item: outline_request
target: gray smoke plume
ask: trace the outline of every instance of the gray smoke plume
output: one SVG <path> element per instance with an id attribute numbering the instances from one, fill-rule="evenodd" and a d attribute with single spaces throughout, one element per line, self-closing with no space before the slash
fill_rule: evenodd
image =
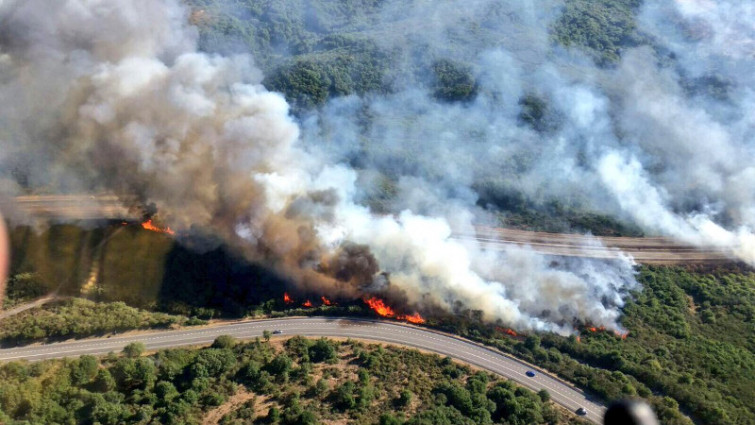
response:
<path id="1" fill-rule="evenodd" d="M 374 43 L 397 54 L 391 93 L 336 98 L 295 122 L 283 97 L 267 90 L 250 56 L 209 54 L 197 51 L 197 31 L 189 23 L 190 11 L 176 0 L 66 0 L 6 0 L 0 3 L 0 164 L 5 178 L 64 191 L 105 191 L 133 195 L 157 205 L 164 220 L 176 229 L 207 228 L 304 287 L 329 295 L 357 297 L 371 291 L 397 290 L 410 308 L 481 309 L 484 319 L 513 327 L 568 333 L 581 321 L 616 330 L 624 296 L 635 287 L 631 260 L 552 260 L 525 248 L 494 250 L 475 241 L 454 238 L 492 220 L 490 209 L 477 205 L 481 188 L 518 191 L 537 201 L 552 199 L 632 220 L 650 232 L 670 235 L 693 243 L 723 245 L 753 265 L 753 159 L 752 75 L 743 71 L 752 60 L 752 8 L 732 2 L 648 2 L 640 12 L 640 26 L 652 43 L 626 50 L 616 67 L 599 67 L 579 51 L 554 46 L 547 30 L 563 11 L 558 1 L 467 1 L 462 9 L 456 2 L 386 1 L 381 7 Z M 432 81 L 414 70 L 446 58 L 472 64 L 476 94 L 463 103 L 438 100 Z M 530 95 L 547 100 L 547 114 L 538 127 L 522 124 L 520 100 Z M 728 88 L 723 99 L 689 88 L 715 71 Z M 378 214 L 366 204 L 388 175 L 393 195 Z M 675 53 L 672 59 L 660 60 L 665 50 Z"/>

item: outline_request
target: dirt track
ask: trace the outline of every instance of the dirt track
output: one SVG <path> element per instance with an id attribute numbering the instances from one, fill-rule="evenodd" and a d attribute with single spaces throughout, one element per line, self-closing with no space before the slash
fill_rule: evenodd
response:
<path id="1" fill-rule="evenodd" d="M 690 246 L 667 238 L 655 237 L 640 238 L 620 237 L 595 237 L 578 234 L 567 234 L 534 232 L 510 229 L 483 227 L 477 227 L 475 234 L 458 234 L 453 236 L 460 240 L 473 238 L 479 241 L 488 249 L 504 249 L 513 245 L 528 246 L 536 251 L 552 255 L 597 258 L 616 258 L 623 253 L 631 255 L 637 263 L 650 264 L 717 263 L 735 262 L 724 250 L 710 247 L 706 248 Z M 141 220 L 144 212 L 125 205 L 122 198 L 112 195 L 46 195 L 15 197 L 10 206 L 18 213 L 42 219 L 58 219 L 62 220 L 83 219 L 110 219 Z M 133 205 L 132 199 L 127 202 Z"/>

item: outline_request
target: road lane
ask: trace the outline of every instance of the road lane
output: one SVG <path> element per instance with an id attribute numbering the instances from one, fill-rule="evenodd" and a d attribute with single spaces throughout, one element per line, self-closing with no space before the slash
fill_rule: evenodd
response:
<path id="1" fill-rule="evenodd" d="M 359 319 L 313 317 L 276 319 L 237 322 L 198 328 L 147 332 L 126 335 L 5 349 L 0 349 L 0 361 L 6 361 L 26 359 L 31 361 L 85 355 L 101 355 L 122 350 L 124 346 L 132 342 L 143 342 L 148 351 L 185 346 L 209 344 L 219 335 L 231 335 L 239 339 L 250 339 L 262 336 L 263 331 L 281 330 L 284 338 L 294 335 L 317 337 L 322 336 L 352 338 L 391 343 L 420 349 L 451 357 L 505 377 L 535 391 L 546 389 L 551 395 L 552 400 L 573 412 L 580 407 L 585 407 L 588 412 L 587 419 L 595 423 L 600 423 L 605 408 L 589 399 L 578 389 L 545 373 L 538 372 L 534 378 L 527 377 L 525 372 L 534 368 L 521 361 L 460 338 L 401 323 Z"/>

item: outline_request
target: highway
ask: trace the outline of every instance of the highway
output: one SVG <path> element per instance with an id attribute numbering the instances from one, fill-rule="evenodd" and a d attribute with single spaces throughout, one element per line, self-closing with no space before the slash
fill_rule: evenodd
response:
<path id="1" fill-rule="evenodd" d="M 283 337 L 298 335 L 317 337 L 321 336 L 350 338 L 382 342 L 412 347 L 450 357 L 505 377 L 535 391 L 545 389 L 550 393 L 552 400 L 573 412 L 583 406 L 588 412 L 586 418 L 595 423 L 601 423 L 605 407 L 587 399 L 582 392 L 569 384 L 539 371 L 535 377 L 527 377 L 525 372 L 535 368 L 519 360 L 457 337 L 401 323 L 362 319 L 313 317 L 309 318 L 290 318 L 233 322 L 201 327 L 176 330 L 142 332 L 110 337 L 97 338 L 5 349 L 0 349 L 0 361 L 24 360 L 37 361 L 47 359 L 79 356 L 84 354 L 99 355 L 121 351 L 124 346 L 132 342 L 142 342 L 150 350 L 209 344 L 218 336 L 225 334 L 241 339 L 261 337 L 264 331 L 281 330 Z"/>
<path id="2" fill-rule="evenodd" d="M 504 249 L 510 245 L 527 246 L 536 251 L 547 255 L 607 259 L 617 258 L 621 255 L 629 255 L 639 264 L 670 265 L 688 263 L 719 263 L 734 262 L 733 257 L 724 249 L 713 247 L 697 247 L 664 237 L 617 237 L 593 236 L 580 234 L 535 232 L 512 229 L 477 226 L 474 234 L 465 234 L 455 235 L 456 238 L 463 239 L 473 238 L 479 242 L 487 249 Z"/>
<path id="3" fill-rule="evenodd" d="M 684 264 L 701 264 L 733 262 L 733 256 L 725 250 L 713 247 L 697 247 L 667 238 L 659 237 L 596 237 L 578 234 L 534 232 L 511 229 L 478 226 L 472 234 L 454 234 L 452 237 L 458 240 L 473 239 L 489 250 L 504 250 L 511 246 L 526 246 L 545 255 L 609 259 L 625 254 L 632 256 L 637 263 L 665 265 Z M 144 211 L 138 207 L 135 198 L 127 196 L 99 195 L 42 195 L 15 197 L 4 206 L 18 212 L 27 217 L 36 217 L 41 220 L 95 220 L 100 219 L 138 221 L 143 219 Z"/>

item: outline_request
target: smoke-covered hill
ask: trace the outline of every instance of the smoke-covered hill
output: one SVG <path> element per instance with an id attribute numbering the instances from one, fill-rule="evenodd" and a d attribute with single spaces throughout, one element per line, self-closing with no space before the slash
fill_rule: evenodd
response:
<path id="1" fill-rule="evenodd" d="M 156 205 L 162 217 L 186 242 L 208 232 L 309 291 L 356 298 L 379 292 L 397 305 L 414 309 L 480 310 L 482 319 L 524 329 L 570 333 L 582 322 L 619 330 L 620 309 L 629 290 L 636 288 L 630 261 L 554 260 L 522 248 L 493 252 L 475 242 L 454 240 L 454 232 L 469 232 L 474 224 L 495 224 L 501 216 L 527 220 L 558 219 L 562 228 L 602 222 L 611 230 L 669 235 L 691 243 L 726 247 L 734 257 L 754 264 L 752 228 L 755 224 L 752 113 L 753 7 L 734 2 L 516 1 L 195 1 L 188 5 L 177 1 L 5 1 L 0 4 L 0 129 L 0 173 L 4 194 L 22 191 L 105 191 L 132 196 Z"/>
<path id="2" fill-rule="evenodd" d="M 284 93 L 304 125 L 303 141 L 360 170 L 361 195 L 373 209 L 390 212 L 406 208 L 437 209 L 429 197 L 475 204 L 508 217 L 511 224 L 554 230 L 579 229 L 601 232 L 667 234 L 692 242 L 734 246 L 741 258 L 752 261 L 752 169 L 747 159 L 752 157 L 751 115 L 753 43 L 752 8 L 735 2 L 661 2 L 629 0 L 522 2 L 443 2 L 349 1 L 225 2 L 190 0 L 200 29 L 200 48 L 213 52 L 251 52 L 266 75 L 265 86 Z M 402 186 L 424 185 L 433 187 L 434 196 L 417 197 Z"/>

